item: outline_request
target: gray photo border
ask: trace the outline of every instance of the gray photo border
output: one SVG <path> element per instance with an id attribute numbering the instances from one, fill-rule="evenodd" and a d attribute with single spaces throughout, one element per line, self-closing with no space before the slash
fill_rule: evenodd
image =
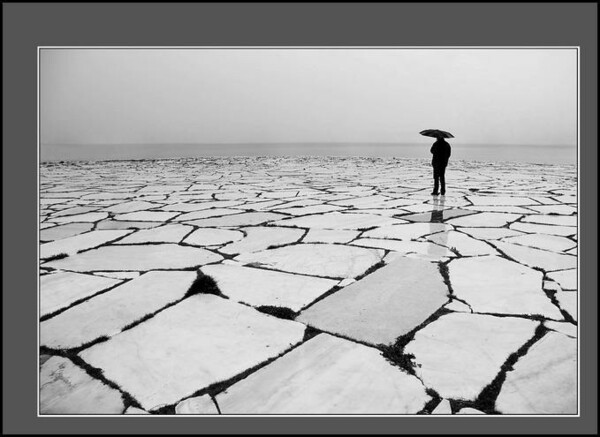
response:
<path id="1" fill-rule="evenodd" d="M 444 3 L 172 3 L 3 3 L 3 9 L 3 207 L 3 434 L 70 434 L 128 433 L 211 434 L 300 434 L 305 433 L 356 434 L 472 434 L 532 433 L 551 434 L 597 434 L 597 196 L 597 3 Z M 580 361 L 580 417 L 433 417 L 428 419 L 411 417 L 160 417 L 148 420 L 143 417 L 37 417 L 37 410 L 37 277 L 37 188 L 37 52 L 39 46 L 567 46 L 580 48 L 580 228 Z"/>

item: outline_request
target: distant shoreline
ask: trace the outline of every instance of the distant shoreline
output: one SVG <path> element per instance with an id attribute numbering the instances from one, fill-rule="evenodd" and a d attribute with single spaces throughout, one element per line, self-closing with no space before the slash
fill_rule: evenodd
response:
<path id="1" fill-rule="evenodd" d="M 214 157 L 310 157 L 345 157 L 430 159 L 429 144 L 369 143 L 302 143 L 256 144 L 245 144 L 128 144 L 94 145 L 40 145 L 40 163 L 63 161 L 111 161 L 175 159 Z M 455 143 L 449 142 L 453 145 L 451 161 L 513 162 L 537 164 L 558 164 L 577 165 L 577 150 L 576 146 L 544 145 L 484 145 Z"/>

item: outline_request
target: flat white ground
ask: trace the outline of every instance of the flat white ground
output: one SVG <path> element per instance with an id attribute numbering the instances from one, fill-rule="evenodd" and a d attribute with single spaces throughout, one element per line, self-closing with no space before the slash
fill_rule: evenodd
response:
<path id="1" fill-rule="evenodd" d="M 432 197 L 432 169 L 425 160 L 388 158 L 234 157 L 219 158 L 61 163 L 42 164 L 40 172 L 40 414 L 577 414 L 577 175 L 575 166 L 504 163 L 451 162 L 447 170 L 447 195 Z"/>

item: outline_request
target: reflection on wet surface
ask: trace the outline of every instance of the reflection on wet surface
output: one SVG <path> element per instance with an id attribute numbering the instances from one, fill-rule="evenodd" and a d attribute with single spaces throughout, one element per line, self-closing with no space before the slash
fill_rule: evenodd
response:
<path id="1" fill-rule="evenodd" d="M 434 208 L 431 213 L 431 217 L 430 222 L 437 223 L 441 223 L 444 218 L 444 212 L 445 196 L 434 196 Z"/>

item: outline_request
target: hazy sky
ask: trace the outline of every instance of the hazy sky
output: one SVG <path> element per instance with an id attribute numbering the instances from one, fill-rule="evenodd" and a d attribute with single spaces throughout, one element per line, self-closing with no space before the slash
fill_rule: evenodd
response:
<path id="1" fill-rule="evenodd" d="M 448 130 L 462 143 L 575 145 L 577 132 L 577 62 L 575 49 L 161 49 L 42 49 L 40 59 L 41 144 L 328 142 L 431 142 L 417 133 L 422 129 L 433 128 Z"/>

